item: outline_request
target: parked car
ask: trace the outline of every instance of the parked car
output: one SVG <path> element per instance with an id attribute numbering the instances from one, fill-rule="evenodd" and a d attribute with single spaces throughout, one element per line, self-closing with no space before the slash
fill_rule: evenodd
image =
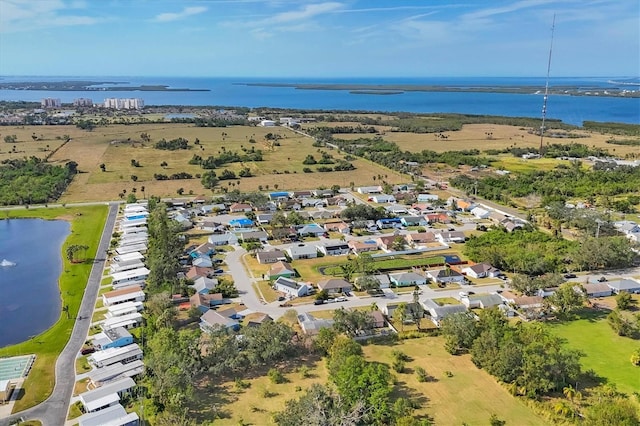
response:
<path id="1" fill-rule="evenodd" d="M 314 305 L 321 305 L 325 303 L 325 301 L 321 299 L 316 300 L 314 301 Z"/>
<path id="2" fill-rule="evenodd" d="M 97 350 L 93 347 L 86 347 L 82 349 L 81 352 L 82 355 L 87 355 L 95 352 Z"/>
<path id="3" fill-rule="evenodd" d="M 469 294 L 466 292 L 459 292 L 459 296 L 462 298 L 464 298 L 468 297 Z"/>
<path id="4" fill-rule="evenodd" d="M 277 300 L 280 301 L 284 301 L 285 299 L 285 297 L 283 296 L 279 296 Z"/>
<path id="5" fill-rule="evenodd" d="M 577 278 L 577 275 L 572 273 L 568 273 L 564 275 L 564 278 L 567 279 Z"/>
<path id="6" fill-rule="evenodd" d="M 342 296 L 339 297 L 335 299 L 338 302 L 344 302 L 348 300 L 346 297 Z"/>
<path id="7" fill-rule="evenodd" d="M 607 278 L 603 276 L 602 276 L 596 281 L 601 282 L 606 282 L 607 280 Z"/>

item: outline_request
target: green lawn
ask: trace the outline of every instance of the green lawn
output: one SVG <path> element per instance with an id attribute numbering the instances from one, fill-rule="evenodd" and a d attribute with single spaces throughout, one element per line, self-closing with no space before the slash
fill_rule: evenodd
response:
<path id="1" fill-rule="evenodd" d="M 640 346 L 640 341 L 618 336 L 611 328 L 606 321 L 606 313 L 585 310 L 579 320 L 547 324 L 551 331 L 566 340 L 569 347 L 582 351 L 586 355 L 582 359 L 583 370 L 593 369 L 599 375 L 616 384 L 619 390 L 628 393 L 640 390 L 640 369 L 632 365 L 630 361 L 632 352 Z"/>
<path id="2" fill-rule="evenodd" d="M 60 291 L 63 299 L 62 305 L 69 305 L 69 314 L 72 319 L 68 319 L 66 313 L 62 312 L 58 321 L 48 330 L 22 343 L 0 349 L 0 356 L 13 356 L 25 354 L 37 354 L 36 360 L 29 375 L 24 384 L 25 395 L 15 403 L 14 412 L 20 411 L 38 404 L 46 399 L 53 389 L 55 360 L 66 344 L 71 333 L 84 291 L 92 266 L 92 261 L 75 264 L 70 263 L 64 255 L 66 247 L 73 244 L 88 245 L 87 260 L 92 259 L 96 252 L 108 211 L 106 206 L 82 206 L 84 207 L 51 208 L 5 211 L 3 215 L 11 218 L 24 217 L 50 219 L 63 219 L 71 222 L 71 232 L 61 248 L 61 254 L 63 261 L 63 272 L 59 280 Z"/>

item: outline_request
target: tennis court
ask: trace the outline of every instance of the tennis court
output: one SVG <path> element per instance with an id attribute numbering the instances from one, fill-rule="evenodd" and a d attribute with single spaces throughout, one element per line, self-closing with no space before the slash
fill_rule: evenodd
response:
<path id="1" fill-rule="evenodd" d="M 0 358 L 0 381 L 7 380 L 13 380 L 23 378 L 27 376 L 35 359 L 35 355 L 22 355 L 24 356 L 19 356 L 7 358 Z"/>

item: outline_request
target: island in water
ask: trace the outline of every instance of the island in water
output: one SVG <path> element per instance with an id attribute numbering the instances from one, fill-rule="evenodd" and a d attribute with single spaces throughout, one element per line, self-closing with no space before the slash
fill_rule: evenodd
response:
<path id="1" fill-rule="evenodd" d="M 154 91 L 177 92 L 203 92 L 210 91 L 210 89 L 172 88 L 167 85 L 131 85 L 127 82 L 103 81 L 61 81 L 57 82 L 0 82 L 0 90 L 26 90 L 49 91 L 145 91 L 150 92 Z"/>

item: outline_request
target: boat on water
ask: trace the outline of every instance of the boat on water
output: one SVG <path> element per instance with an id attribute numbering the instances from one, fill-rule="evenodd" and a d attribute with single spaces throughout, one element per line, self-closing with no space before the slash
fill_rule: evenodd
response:
<path id="1" fill-rule="evenodd" d="M 12 262 L 6 259 L 4 259 L 0 262 L 0 266 L 3 267 L 11 267 L 16 266 L 16 263 L 14 262 Z"/>

